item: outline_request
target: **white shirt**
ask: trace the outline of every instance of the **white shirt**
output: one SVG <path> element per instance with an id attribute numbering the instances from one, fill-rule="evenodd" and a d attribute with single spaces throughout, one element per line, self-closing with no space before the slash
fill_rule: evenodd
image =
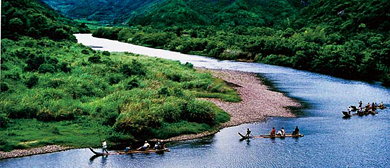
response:
<path id="1" fill-rule="evenodd" d="M 107 148 L 107 145 L 105 140 L 102 144 L 103 146 L 103 148 Z"/>
<path id="2" fill-rule="evenodd" d="M 145 148 L 150 147 L 150 144 L 148 143 L 146 143 L 142 146 Z"/>

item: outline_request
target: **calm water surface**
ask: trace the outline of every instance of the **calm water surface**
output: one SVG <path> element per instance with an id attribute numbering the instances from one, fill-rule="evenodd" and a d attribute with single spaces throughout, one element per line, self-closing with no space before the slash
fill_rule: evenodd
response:
<path id="1" fill-rule="evenodd" d="M 261 74 L 274 83 L 279 90 L 287 93 L 287 95 L 298 99 L 308 104 L 308 108 L 302 110 L 298 118 L 269 118 L 267 122 L 248 124 L 223 129 L 213 136 L 200 139 L 168 144 L 172 152 L 161 154 L 150 154 L 116 155 L 105 157 L 91 157 L 94 155 L 87 149 L 79 149 L 0 161 L 0 167 L 390 167 L 390 109 L 378 110 L 379 114 L 374 116 L 353 117 L 349 119 L 343 119 L 341 112 L 349 105 L 356 105 L 360 99 L 365 103 L 374 101 L 379 102 L 383 101 L 386 105 L 390 107 L 390 90 L 376 84 L 370 84 L 362 82 L 341 79 L 319 74 L 287 68 L 256 63 L 246 63 L 230 61 L 223 61 L 197 56 L 187 55 L 174 52 L 147 48 L 104 39 L 93 38 L 90 34 L 81 34 L 76 36 L 79 42 L 86 45 L 101 46 L 97 50 L 117 51 L 121 52 L 125 51 L 184 62 L 191 62 L 194 66 L 218 69 L 227 69 L 258 73 Z M 284 126 L 287 132 L 292 132 L 297 124 L 305 137 L 297 139 L 290 138 L 280 139 L 255 139 L 240 141 L 237 132 L 245 132 L 247 127 L 251 129 L 253 134 L 267 134 L 274 126 L 278 129 Z"/>

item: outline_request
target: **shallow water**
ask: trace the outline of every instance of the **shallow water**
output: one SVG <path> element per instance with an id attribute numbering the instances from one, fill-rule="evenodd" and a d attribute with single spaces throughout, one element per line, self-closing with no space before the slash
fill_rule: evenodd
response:
<path id="1" fill-rule="evenodd" d="M 225 128 L 213 136 L 200 139 L 168 144 L 171 151 L 163 154 L 150 154 L 116 155 L 94 158 L 89 149 L 79 149 L 0 161 L 0 167 L 390 167 L 390 136 L 389 132 L 390 126 L 390 109 L 378 110 L 379 114 L 360 117 L 354 116 L 349 119 L 343 119 L 341 111 L 345 110 L 348 105 L 357 105 L 358 101 L 362 100 L 364 104 L 374 101 L 379 102 L 383 101 L 390 107 L 390 90 L 376 84 L 341 79 L 293 69 L 256 63 L 248 63 L 228 61 L 221 61 L 204 57 L 187 55 L 174 52 L 147 48 L 104 39 L 100 39 L 85 35 L 76 35 L 77 39 L 84 44 L 104 47 L 95 49 L 113 51 L 127 51 L 142 54 L 187 62 L 191 62 L 194 66 L 218 69 L 227 69 L 258 73 L 261 74 L 274 83 L 276 88 L 290 96 L 307 103 L 308 107 L 301 112 L 298 118 L 269 118 L 266 122 L 240 125 L 235 127 Z M 255 139 L 240 141 L 237 132 L 245 132 L 246 128 L 250 128 L 255 135 L 269 133 L 273 126 L 279 129 L 284 126 L 287 132 L 292 132 L 297 124 L 305 136 L 298 139 L 291 138 L 279 139 Z"/>

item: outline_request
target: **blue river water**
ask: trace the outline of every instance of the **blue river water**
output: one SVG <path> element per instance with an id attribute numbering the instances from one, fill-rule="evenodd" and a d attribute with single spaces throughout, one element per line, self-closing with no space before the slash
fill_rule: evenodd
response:
<path id="1" fill-rule="evenodd" d="M 186 62 L 191 62 L 194 66 L 218 69 L 227 69 L 258 73 L 273 83 L 276 88 L 289 96 L 304 102 L 307 106 L 299 112 L 297 118 L 270 118 L 265 122 L 246 124 L 222 129 L 215 135 L 199 139 L 166 144 L 172 151 L 160 154 L 111 155 L 107 157 L 96 157 L 87 149 L 77 149 L 59 152 L 12 159 L 0 160 L 0 167 L 390 167 L 390 109 L 377 110 L 378 115 L 354 116 L 348 119 L 343 119 L 341 111 L 345 111 L 349 105 L 357 105 L 360 100 L 365 104 L 369 102 L 384 102 L 386 106 L 390 106 L 390 90 L 376 83 L 371 84 L 363 82 L 347 80 L 289 68 L 255 63 L 249 63 L 229 61 L 221 61 L 209 58 L 132 45 L 110 40 L 95 38 L 88 34 L 78 34 L 76 36 L 79 42 L 91 46 L 98 46 L 98 50 L 116 51 L 121 52 L 126 51 L 141 54 Z M 268 134 L 273 127 L 279 129 L 283 126 L 289 134 L 292 130 L 298 125 L 304 137 L 297 139 L 292 138 L 276 139 L 259 138 L 241 141 L 236 132 L 245 132 L 246 128 L 250 128 L 253 135 Z"/>

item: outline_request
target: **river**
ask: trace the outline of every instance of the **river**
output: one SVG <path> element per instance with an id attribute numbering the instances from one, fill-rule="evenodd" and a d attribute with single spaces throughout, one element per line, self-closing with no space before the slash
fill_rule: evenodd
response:
<path id="1" fill-rule="evenodd" d="M 86 45 L 95 46 L 97 50 L 129 52 L 192 63 L 195 67 L 203 67 L 217 69 L 227 69 L 258 73 L 274 83 L 276 88 L 289 96 L 306 103 L 307 107 L 300 112 L 297 118 L 270 118 L 265 122 L 241 125 L 222 129 L 219 133 L 205 138 L 167 144 L 171 151 L 163 154 L 114 155 L 106 157 L 91 157 L 94 155 L 87 149 L 77 149 L 54 153 L 12 159 L 0 160 L 0 167 L 390 167 L 390 112 L 389 108 L 382 110 L 378 110 L 379 114 L 359 117 L 355 115 L 349 119 L 343 119 L 341 111 L 345 111 L 348 105 L 357 105 L 360 100 L 365 104 L 374 101 L 378 103 L 383 101 L 386 106 L 390 106 L 390 90 L 376 83 L 370 84 L 365 82 L 346 80 L 329 76 L 283 67 L 261 64 L 230 61 L 222 61 L 210 58 L 138 46 L 105 39 L 95 38 L 88 34 L 76 34 L 79 43 Z M 268 134 L 272 127 L 279 129 L 283 126 L 287 132 L 292 132 L 295 126 L 299 126 L 301 131 L 305 136 L 298 139 L 291 138 L 279 139 L 255 139 L 240 141 L 237 132 L 245 132 L 246 128 L 250 128 L 253 134 Z"/>

